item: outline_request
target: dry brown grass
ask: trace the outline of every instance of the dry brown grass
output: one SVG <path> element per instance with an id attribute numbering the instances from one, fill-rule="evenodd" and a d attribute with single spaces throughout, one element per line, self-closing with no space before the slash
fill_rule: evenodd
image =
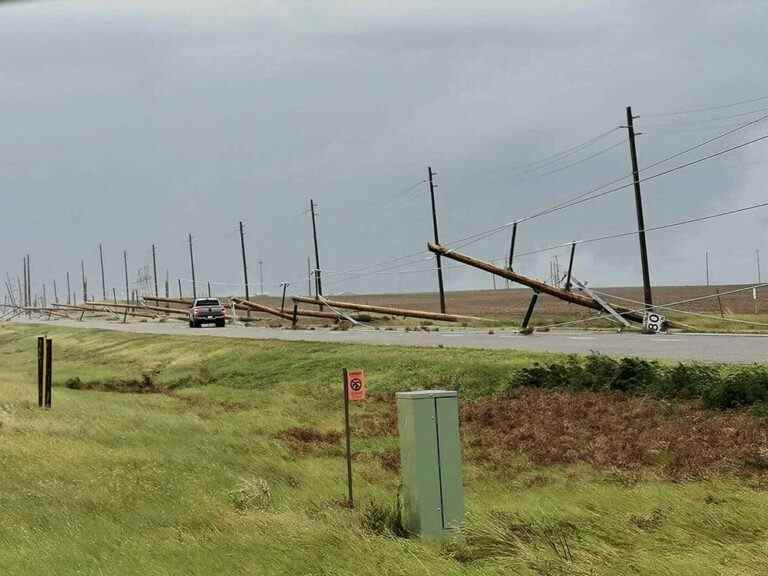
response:
<path id="1" fill-rule="evenodd" d="M 693 402 L 668 402 L 647 398 L 629 397 L 619 393 L 557 391 L 523 388 L 512 398 L 496 398 L 462 404 L 461 417 L 465 459 L 501 469 L 515 462 L 523 455 L 534 465 L 588 464 L 597 469 L 627 472 L 651 472 L 661 477 L 679 480 L 704 478 L 725 474 L 748 476 L 762 475 L 768 472 L 768 423 L 747 411 L 729 412 L 712 412 Z M 387 399 L 373 404 L 358 419 L 358 430 L 368 436 L 397 436 L 397 418 L 394 400 Z M 393 454 L 381 454 L 380 461 L 385 468 L 396 470 L 398 458 Z"/>
<path id="2" fill-rule="evenodd" d="M 488 463 L 502 466 L 513 454 L 524 454 L 534 463 L 540 465 L 587 463 L 597 468 L 630 471 L 652 468 L 664 476 L 675 479 L 698 478 L 724 473 L 753 475 L 768 471 L 768 425 L 748 412 L 712 413 L 693 403 L 670 404 L 646 398 L 626 397 L 617 393 L 573 392 L 523 389 L 516 398 L 490 400 L 465 405 L 461 413 L 470 456 Z"/>
<path id="3" fill-rule="evenodd" d="M 323 431 L 309 427 L 295 427 L 285 430 L 279 434 L 279 438 L 286 442 L 291 449 L 299 453 L 303 453 L 331 448 L 338 445 L 342 435 L 340 432 L 332 430 L 330 431 Z"/>

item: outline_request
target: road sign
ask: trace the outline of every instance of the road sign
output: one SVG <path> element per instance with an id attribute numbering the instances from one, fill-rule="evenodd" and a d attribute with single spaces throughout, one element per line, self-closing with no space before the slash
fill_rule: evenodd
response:
<path id="1" fill-rule="evenodd" d="M 653 312 L 647 312 L 645 315 L 645 321 L 644 323 L 647 330 L 653 332 L 657 333 L 662 332 L 665 328 L 666 321 L 665 317 L 657 313 Z"/>
<path id="2" fill-rule="evenodd" d="M 357 371 L 349 371 L 347 375 L 347 391 L 349 400 L 354 401 L 361 401 L 365 400 L 367 386 L 365 374 L 361 369 Z"/>

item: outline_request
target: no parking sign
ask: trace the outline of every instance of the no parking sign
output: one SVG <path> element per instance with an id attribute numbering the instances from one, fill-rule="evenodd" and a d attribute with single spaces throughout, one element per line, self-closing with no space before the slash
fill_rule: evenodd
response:
<path id="1" fill-rule="evenodd" d="M 364 373 L 361 369 L 357 371 L 349 371 L 347 374 L 347 392 L 349 400 L 354 401 L 361 401 L 365 400 L 367 387 L 366 378 Z"/>

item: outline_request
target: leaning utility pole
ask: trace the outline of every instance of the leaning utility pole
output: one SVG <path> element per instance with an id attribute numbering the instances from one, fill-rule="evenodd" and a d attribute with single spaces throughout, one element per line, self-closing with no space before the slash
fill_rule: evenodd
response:
<path id="1" fill-rule="evenodd" d="M 100 269 L 101 273 L 102 293 L 104 302 L 107 298 L 106 294 L 105 279 L 104 267 L 103 254 L 103 250 L 101 242 L 99 245 Z"/>
<path id="2" fill-rule="evenodd" d="M 248 275 L 246 253 L 244 239 L 244 233 L 243 222 L 239 221 L 239 226 L 241 245 L 241 250 L 243 265 L 244 282 L 245 290 L 245 299 L 250 300 Z M 250 310 L 247 311 L 247 316 L 250 317 Z"/>
<path id="3" fill-rule="evenodd" d="M 630 106 L 626 107 L 627 125 L 632 166 L 635 198 L 638 227 L 638 234 L 640 246 L 642 272 L 643 276 L 644 300 L 646 310 L 652 310 L 653 306 L 647 251 L 642 201 L 635 138 L 635 133 L 633 123 L 634 117 Z"/>
<path id="4" fill-rule="evenodd" d="M 192 238 L 191 232 L 188 236 L 189 247 L 191 267 L 192 280 L 193 296 L 193 300 L 196 299 L 196 282 L 194 260 Z"/>
<path id="5" fill-rule="evenodd" d="M 312 199 L 310 199 L 310 208 L 312 220 L 313 233 L 315 257 L 316 266 L 315 273 L 316 296 L 322 296 L 323 292 L 322 290 L 321 271 L 319 259 L 319 253 L 317 235 L 316 218 L 315 205 Z M 322 305 L 320 307 L 322 311 Z"/>
<path id="6" fill-rule="evenodd" d="M 157 273 L 156 250 L 155 244 L 152 244 L 153 271 L 154 289 L 155 293 L 155 297 L 158 298 L 159 296 L 158 284 Z"/>
<path id="7" fill-rule="evenodd" d="M 431 200 L 432 214 L 434 233 L 434 244 L 439 245 L 440 243 L 438 233 L 438 228 L 436 210 L 435 195 L 434 190 L 435 186 L 433 180 L 433 172 L 430 165 L 428 168 L 428 177 Z M 446 313 L 446 307 L 442 266 L 441 256 L 436 254 L 437 271 L 438 279 L 440 302 L 441 313 Z"/>

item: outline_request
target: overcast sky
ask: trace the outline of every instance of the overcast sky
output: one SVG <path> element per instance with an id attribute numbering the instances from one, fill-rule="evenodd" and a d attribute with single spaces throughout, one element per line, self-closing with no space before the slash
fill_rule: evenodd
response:
<path id="1" fill-rule="evenodd" d="M 0 273 L 20 274 L 23 254 L 31 253 L 34 284 L 63 285 L 67 270 L 77 277 L 84 257 L 91 290 L 100 294 L 97 245 L 103 241 L 108 287 L 122 286 L 122 250 L 127 249 L 132 281 L 138 268 L 151 262 L 151 244 L 157 243 L 161 278 L 182 279 L 190 292 L 186 234 L 193 233 L 198 280 L 215 282 L 216 293 L 238 292 L 242 277 L 237 222 L 244 220 L 252 286 L 258 289 L 258 261 L 263 261 L 266 292 L 276 293 L 284 279 L 298 292 L 306 292 L 306 258 L 313 252 L 308 199 L 317 201 L 321 259 L 328 293 L 434 289 L 433 260 L 424 255 L 392 264 L 385 261 L 422 250 L 432 235 L 426 176 L 428 164 L 437 171 L 440 236 L 445 243 L 528 215 L 630 173 L 626 131 L 618 129 L 559 161 L 527 166 L 625 124 L 625 107 L 630 104 L 638 118 L 638 155 L 642 167 L 768 112 L 768 100 L 695 113 L 663 116 L 671 112 L 724 105 L 768 95 L 765 34 L 768 24 L 768 4 L 762 1 L 696 2 L 592 2 L 413 0 L 407 2 L 134 0 L 74 0 L 0 4 L 0 185 L 3 218 L 0 227 Z M 648 235 L 653 284 L 704 283 L 704 251 L 710 249 L 712 282 L 752 282 L 755 277 L 755 249 L 763 249 L 768 268 L 767 208 Z M 766 201 L 768 140 L 643 184 L 647 227 Z M 592 202 L 523 223 L 518 228 L 518 252 L 637 228 L 631 187 Z M 575 275 L 596 285 L 638 285 L 641 281 L 637 237 L 581 245 L 576 251 Z M 768 119 L 646 172 L 651 174 L 768 133 Z M 489 288 L 490 277 L 447 263 L 448 289 Z M 477 257 L 500 258 L 508 251 L 509 229 L 463 248 Z M 552 255 L 567 260 L 567 249 L 521 257 L 515 266 L 523 272 L 546 278 Z M 343 273 L 379 263 L 378 274 L 358 276 Z"/>

